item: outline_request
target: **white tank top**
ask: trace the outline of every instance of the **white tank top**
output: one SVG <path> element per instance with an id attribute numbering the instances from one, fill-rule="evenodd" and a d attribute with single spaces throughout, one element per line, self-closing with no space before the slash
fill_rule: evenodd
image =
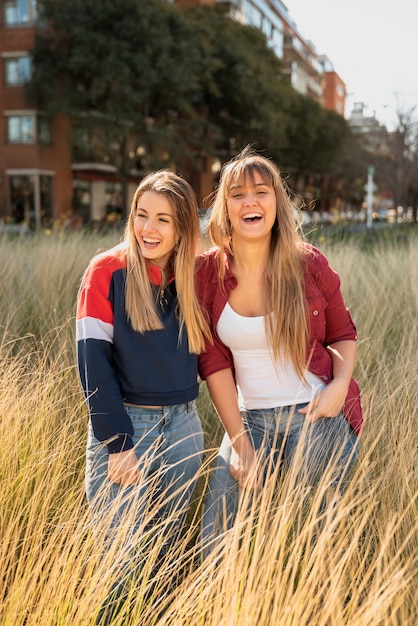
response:
<path id="1" fill-rule="evenodd" d="M 233 355 L 240 407 L 248 409 L 281 407 L 298 403 L 308 403 L 325 385 L 321 379 L 308 371 L 306 375 L 306 383 L 300 380 L 291 362 L 280 357 L 277 361 L 275 367 L 267 341 L 264 320 L 264 316 L 254 317 L 247 317 L 237 314 L 227 302 L 217 325 L 217 331 L 220 338 L 230 349 Z"/>

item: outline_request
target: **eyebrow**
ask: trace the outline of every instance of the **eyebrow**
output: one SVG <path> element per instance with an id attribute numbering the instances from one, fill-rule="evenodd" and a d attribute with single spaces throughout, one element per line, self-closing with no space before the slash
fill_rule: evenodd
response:
<path id="1" fill-rule="evenodd" d="M 155 215 L 160 216 L 165 216 L 174 218 L 174 215 L 170 213 L 160 212 Z M 148 211 L 140 206 L 136 206 L 136 211 L 143 211 L 144 213 L 148 214 Z"/>
<path id="2" fill-rule="evenodd" d="M 229 188 L 229 192 L 230 191 L 241 188 L 245 186 L 245 183 L 241 184 L 237 184 L 233 185 Z M 265 182 L 261 182 L 259 183 L 255 183 L 255 187 L 266 186 L 270 186 L 269 183 Z"/>

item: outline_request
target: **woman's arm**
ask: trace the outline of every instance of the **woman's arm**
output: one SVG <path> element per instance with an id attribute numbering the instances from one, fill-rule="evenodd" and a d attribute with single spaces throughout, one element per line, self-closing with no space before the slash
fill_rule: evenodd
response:
<path id="1" fill-rule="evenodd" d="M 237 400 L 237 392 L 232 372 L 232 370 L 228 368 L 216 372 L 208 376 L 206 380 L 212 401 L 217 412 L 231 441 L 232 449 L 230 467 L 230 471 L 233 478 L 242 484 L 248 479 L 256 478 L 256 462 L 255 451 L 251 443 L 242 421 Z"/>
<path id="2" fill-rule="evenodd" d="M 314 422 L 320 418 L 324 417 L 331 418 L 336 417 L 341 411 L 348 393 L 348 389 L 353 373 L 355 364 L 357 349 L 356 342 L 349 340 L 335 342 L 327 348 L 331 355 L 333 366 L 333 378 L 327 386 L 318 394 L 313 399 L 307 406 L 299 410 L 300 413 L 306 413 L 309 422 Z"/>

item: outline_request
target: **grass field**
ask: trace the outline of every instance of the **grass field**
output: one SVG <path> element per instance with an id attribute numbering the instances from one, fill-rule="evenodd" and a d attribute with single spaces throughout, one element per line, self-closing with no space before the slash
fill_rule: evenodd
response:
<path id="1" fill-rule="evenodd" d="M 410 228 L 408 232 L 386 231 L 380 235 L 330 239 L 323 233 L 311 234 L 341 276 L 344 296 L 357 324 L 359 339 L 356 377 L 361 387 L 366 420 L 358 465 L 336 515 L 319 518 L 320 492 L 309 499 L 291 476 L 282 477 L 279 490 L 267 485 L 248 515 L 239 515 L 235 528 L 221 540 L 218 552 L 202 563 L 196 556 L 195 539 L 212 448 L 219 442 L 221 431 L 202 383 L 199 405 L 208 451 L 183 539 L 161 567 L 157 582 L 149 579 L 159 542 L 152 547 L 115 625 L 226 626 L 415 626 L 418 622 L 418 381 L 417 377 L 418 233 Z M 75 298 L 81 275 L 93 253 L 117 243 L 118 235 L 58 234 L 0 240 L 0 539 L 0 623 L 4 626 L 81 626 L 93 624 L 123 560 L 123 550 L 104 555 L 93 534 L 84 495 L 84 462 L 87 415 L 75 369 Z"/>

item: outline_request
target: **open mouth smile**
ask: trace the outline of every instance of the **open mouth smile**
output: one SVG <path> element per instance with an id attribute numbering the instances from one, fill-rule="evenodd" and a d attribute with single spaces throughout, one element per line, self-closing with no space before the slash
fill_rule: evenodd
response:
<path id="1" fill-rule="evenodd" d="M 144 238 L 143 236 L 142 240 L 145 247 L 150 248 L 156 248 L 160 243 L 161 242 L 157 239 L 149 238 Z"/>
<path id="2" fill-rule="evenodd" d="M 245 222 L 256 222 L 262 219 L 262 215 L 260 213 L 256 212 L 252 212 L 244 215 L 242 218 Z"/>

